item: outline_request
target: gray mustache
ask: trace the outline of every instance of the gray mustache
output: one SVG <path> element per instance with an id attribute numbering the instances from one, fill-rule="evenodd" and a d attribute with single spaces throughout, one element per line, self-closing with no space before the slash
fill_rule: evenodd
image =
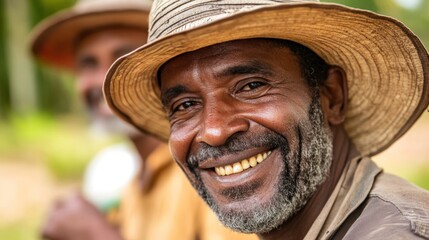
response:
<path id="1" fill-rule="evenodd" d="M 194 168 L 198 167 L 199 164 L 211 158 L 214 159 L 229 155 L 249 149 L 256 148 L 264 147 L 269 149 L 273 149 L 278 147 L 282 147 L 288 146 L 288 140 L 281 135 L 269 130 L 266 130 L 262 133 L 257 134 L 247 133 L 237 133 L 233 135 L 226 141 L 224 145 L 220 146 L 211 146 L 205 143 L 201 143 L 199 149 L 194 153 L 189 155 L 187 161 L 189 167 Z"/>

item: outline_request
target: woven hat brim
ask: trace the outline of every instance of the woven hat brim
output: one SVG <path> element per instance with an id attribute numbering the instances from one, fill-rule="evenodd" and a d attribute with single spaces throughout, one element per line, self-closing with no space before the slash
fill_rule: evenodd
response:
<path id="1" fill-rule="evenodd" d="M 49 18 L 41 22 L 30 35 L 30 45 L 32 54 L 42 61 L 54 66 L 65 69 L 72 70 L 74 66 L 74 53 L 75 41 L 82 33 L 96 29 L 111 26 L 119 26 L 141 28 L 143 32 L 147 32 L 148 24 L 148 18 L 150 6 L 145 7 L 133 5 L 122 4 L 120 5 L 107 6 L 88 9 L 76 9 L 74 8 L 60 12 Z"/>
<path id="2" fill-rule="evenodd" d="M 429 89 L 428 54 L 421 42 L 409 29 L 395 19 L 365 11 L 334 4 L 318 3 L 301 3 L 268 7 L 242 13 L 201 26 L 167 36 L 144 46 L 116 61 L 107 74 L 104 89 L 106 99 L 110 107 L 123 119 L 145 132 L 154 135 L 163 140 L 168 141 L 169 133 L 169 124 L 159 99 L 160 92 L 156 82 L 158 69 L 166 62 L 176 56 L 208 46 L 237 39 L 262 38 L 272 38 L 287 39 L 303 44 L 317 53 L 330 64 L 342 67 L 347 75 L 349 94 L 349 107 L 345 122 L 345 128 L 354 143 L 362 154 L 371 156 L 384 150 L 406 132 L 428 106 L 429 98 Z"/>

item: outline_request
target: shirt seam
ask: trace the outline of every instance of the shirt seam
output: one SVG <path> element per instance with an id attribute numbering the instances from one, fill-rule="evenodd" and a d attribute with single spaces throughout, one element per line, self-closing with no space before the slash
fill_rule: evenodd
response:
<path id="1" fill-rule="evenodd" d="M 396 209 L 398 210 L 398 211 L 401 215 L 403 217 L 408 221 L 409 221 L 411 230 L 414 234 L 425 238 L 425 239 L 429 239 L 429 231 L 428 233 L 429 225 L 426 223 L 424 223 L 419 221 L 420 224 L 418 225 L 424 225 L 422 230 L 424 231 L 422 232 L 418 231 L 418 227 L 416 226 L 417 222 L 417 221 L 412 219 L 412 218 L 407 217 L 407 213 L 406 215 L 403 210 L 393 202 L 390 200 L 389 200 L 378 194 L 372 193 L 370 193 L 369 196 L 372 197 L 377 198 L 391 205 Z"/>

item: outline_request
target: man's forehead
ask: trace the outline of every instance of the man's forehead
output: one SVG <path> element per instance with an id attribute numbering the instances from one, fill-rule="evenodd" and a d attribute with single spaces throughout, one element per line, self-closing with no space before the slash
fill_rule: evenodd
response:
<path id="1" fill-rule="evenodd" d="M 117 58 L 135 49 L 145 43 L 147 34 L 140 29 L 136 28 L 103 28 L 89 33 L 79 38 L 75 43 L 75 62 L 79 61 L 79 58 L 84 57 L 88 57 L 88 55 L 93 55 L 97 52 L 104 52 L 108 54 L 112 55 L 112 57 Z"/>
<path id="2" fill-rule="evenodd" d="M 136 42 L 140 46 L 146 42 L 147 34 L 147 29 L 131 26 L 121 26 L 112 25 L 108 26 L 103 26 L 96 28 L 89 29 L 85 31 L 83 31 L 78 35 L 74 41 L 74 47 L 75 51 L 79 50 L 86 42 L 96 39 L 100 39 L 101 43 L 105 39 L 117 38 L 118 39 L 123 39 Z"/>
<path id="3" fill-rule="evenodd" d="M 271 47 L 275 46 L 273 43 L 272 39 L 264 38 L 255 38 L 251 39 L 243 39 L 231 41 L 220 43 L 202 48 L 191 52 L 187 52 L 173 58 L 166 63 L 167 64 L 172 61 L 174 61 L 179 58 L 194 59 L 202 59 L 210 57 L 234 53 L 246 53 L 246 49 L 251 49 L 259 47 Z"/>
<path id="4" fill-rule="evenodd" d="M 250 62 L 253 62 L 253 65 L 262 65 L 262 61 L 258 61 L 258 54 L 255 54 L 258 50 L 263 49 L 265 50 L 258 53 L 269 54 L 274 48 L 279 46 L 274 43 L 273 39 L 259 38 L 254 39 L 248 39 L 236 40 L 217 44 L 206 47 L 190 52 L 184 53 L 169 60 L 169 61 L 162 65 L 159 71 L 158 84 L 160 86 L 161 76 L 166 68 L 171 69 L 184 69 L 188 68 L 194 64 L 200 64 L 203 62 L 209 62 L 214 65 L 209 66 L 212 68 L 225 62 L 222 62 L 228 57 L 229 61 L 239 65 L 243 58 L 248 58 L 246 65 L 252 65 Z"/>

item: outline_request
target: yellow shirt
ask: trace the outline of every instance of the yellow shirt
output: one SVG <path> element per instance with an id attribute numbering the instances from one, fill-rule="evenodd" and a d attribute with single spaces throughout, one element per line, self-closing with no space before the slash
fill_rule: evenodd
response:
<path id="1" fill-rule="evenodd" d="M 163 145 L 156 149 L 147 159 L 144 166 L 144 174 L 139 174 L 130 185 L 126 191 L 121 202 L 119 217 L 119 223 L 122 234 L 126 240 L 219 240 L 226 239 L 239 240 L 241 239 L 246 240 L 257 239 L 256 235 L 242 234 L 234 232 L 222 226 L 214 214 L 198 195 L 189 182 L 185 175 L 172 159 L 167 146 Z"/>

